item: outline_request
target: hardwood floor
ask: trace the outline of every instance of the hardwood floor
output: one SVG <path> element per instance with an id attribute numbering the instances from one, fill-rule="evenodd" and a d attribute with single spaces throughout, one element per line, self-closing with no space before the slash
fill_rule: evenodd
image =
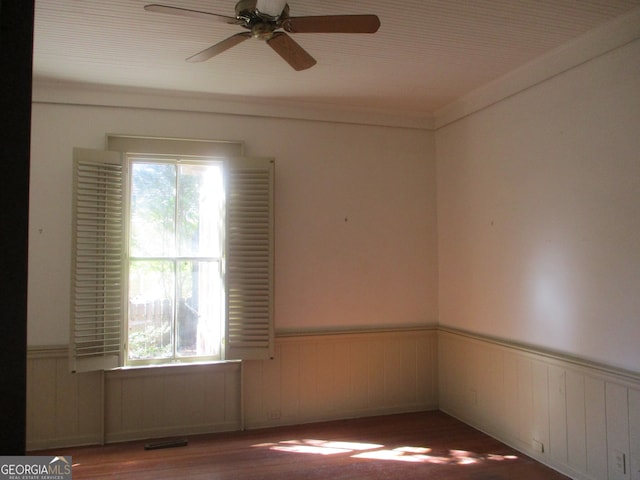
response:
<path id="1" fill-rule="evenodd" d="M 73 456 L 73 479 L 121 479 L 154 480 L 162 479 L 257 480 L 316 479 L 320 480 L 419 479 L 525 480 L 540 479 L 551 480 L 568 478 L 441 412 L 423 412 L 239 432 L 182 437 L 188 440 L 188 446 L 151 450 L 145 450 L 146 441 L 132 442 L 96 447 L 82 447 L 36 452 L 30 454 Z"/>

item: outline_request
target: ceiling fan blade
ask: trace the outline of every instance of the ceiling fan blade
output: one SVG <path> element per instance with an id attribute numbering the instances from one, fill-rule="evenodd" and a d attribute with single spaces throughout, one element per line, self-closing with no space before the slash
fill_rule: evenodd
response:
<path id="1" fill-rule="evenodd" d="M 144 6 L 144 9 L 151 12 L 169 14 L 209 20 L 219 21 L 230 24 L 237 24 L 241 23 L 236 18 L 207 12 L 176 7 L 157 4 L 149 4 Z"/>
<path id="2" fill-rule="evenodd" d="M 375 15 L 330 15 L 326 16 L 291 17 L 283 21 L 282 28 L 289 33 L 374 33 L 380 28 L 380 19 Z"/>
<path id="3" fill-rule="evenodd" d="M 251 38 L 251 34 L 247 32 L 248 33 L 239 33 L 230 37 L 188 58 L 186 60 L 193 63 L 205 61 L 209 59 L 248 39 Z"/>
<path id="4" fill-rule="evenodd" d="M 316 64 L 316 60 L 288 35 L 283 32 L 276 32 L 271 39 L 267 40 L 268 45 L 286 61 L 294 70 L 299 71 L 307 69 Z"/>

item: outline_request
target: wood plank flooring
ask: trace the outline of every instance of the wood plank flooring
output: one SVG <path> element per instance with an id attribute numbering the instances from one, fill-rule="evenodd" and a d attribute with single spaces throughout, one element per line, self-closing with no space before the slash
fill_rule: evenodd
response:
<path id="1" fill-rule="evenodd" d="M 144 450 L 145 442 L 130 442 L 97 447 L 80 447 L 37 452 L 31 454 L 72 456 L 74 480 L 89 479 L 120 479 L 153 480 L 165 479 L 256 480 L 317 479 L 327 480 L 414 479 L 528 480 L 539 479 L 551 480 L 568 478 L 441 412 L 428 412 L 394 415 L 239 432 L 181 437 L 188 440 L 188 446 L 153 450 Z"/>

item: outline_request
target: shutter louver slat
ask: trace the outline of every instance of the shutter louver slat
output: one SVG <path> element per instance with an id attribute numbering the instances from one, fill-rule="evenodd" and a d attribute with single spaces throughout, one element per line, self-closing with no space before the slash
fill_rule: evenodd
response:
<path id="1" fill-rule="evenodd" d="M 112 368 L 120 365 L 122 308 L 122 288 L 123 274 L 122 259 L 123 237 L 123 169 L 119 153 L 105 152 L 82 149 L 74 149 L 74 158 L 73 267 L 72 276 L 72 318 L 70 350 L 71 371 L 82 371 Z"/>
<path id="2" fill-rule="evenodd" d="M 273 357 L 273 275 L 274 251 L 273 234 L 274 230 L 273 217 L 274 164 L 270 159 L 238 159 L 238 164 L 232 164 L 227 171 L 227 264 L 226 268 L 227 290 L 227 358 L 260 359 Z"/>

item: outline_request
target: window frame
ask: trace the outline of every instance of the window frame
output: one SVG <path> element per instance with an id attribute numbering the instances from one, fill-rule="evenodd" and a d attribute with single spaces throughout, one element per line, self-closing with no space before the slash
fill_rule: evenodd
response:
<path id="1" fill-rule="evenodd" d="M 236 222 L 235 231 L 248 232 L 247 238 L 260 238 L 260 245 L 241 236 L 225 234 L 224 254 L 228 255 L 236 249 L 251 248 L 246 258 L 260 257 L 261 263 L 259 278 L 260 285 L 256 289 L 256 268 L 246 262 L 238 268 L 227 268 L 223 275 L 225 295 L 225 306 L 229 304 L 229 277 L 241 287 L 234 288 L 242 308 L 239 318 L 241 325 L 235 324 L 234 335 L 230 334 L 229 308 L 225 308 L 224 332 L 221 353 L 223 361 L 274 358 L 274 315 L 275 277 L 274 273 L 275 247 L 274 209 L 275 191 L 275 162 L 273 158 L 253 157 L 242 157 L 243 145 L 239 142 L 219 142 L 215 141 L 107 135 L 107 150 L 74 149 L 74 208 L 71 325 L 69 352 L 70 367 L 73 372 L 103 370 L 132 366 L 127 360 L 124 344 L 128 342 L 125 319 L 121 319 L 121 347 L 118 355 L 97 355 L 85 361 L 79 361 L 75 335 L 76 327 L 74 296 L 76 289 L 76 233 L 75 229 L 76 209 L 76 166 L 79 157 L 88 156 L 94 159 L 108 157 L 112 163 L 117 156 L 122 167 L 129 168 L 125 163 L 125 153 L 146 155 L 156 153 L 170 156 L 187 157 L 191 155 L 216 158 L 223 157 L 223 173 L 226 190 L 228 182 L 240 179 L 239 185 L 248 185 L 249 189 L 238 194 L 236 200 L 229 201 L 230 192 L 226 191 L 227 201 L 226 224 L 229 229 L 230 222 Z M 145 363 L 144 366 L 203 363 L 202 357 L 190 361 L 188 357 L 175 362 Z M 257 304 L 261 308 L 260 318 L 244 318 L 244 311 L 250 312 Z M 266 204 L 257 218 L 255 210 L 256 191 Z M 129 294 L 121 283 L 121 306 L 126 309 Z M 123 229 L 123 240 L 128 241 L 128 224 Z M 235 203 L 234 213 L 229 214 L 229 206 Z M 125 265 L 125 258 L 121 257 L 121 264 Z"/>
<path id="2" fill-rule="evenodd" d="M 208 355 L 178 356 L 175 344 L 171 357 L 136 359 L 129 358 L 130 348 L 129 329 L 131 318 L 129 295 L 130 295 L 130 266 L 133 261 L 149 259 L 145 257 L 134 257 L 131 253 L 131 215 L 133 168 L 134 164 L 164 164 L 177 166 L 184 165 L 218 165 L 224 174 L 225 166 L 225 158 L 162 154 L 135 154 L 127 152 L 124 155 L 124 171 L 126 172 L 125 189 L 124 226 L 125 238 L 123 262 L 124 266 L 124 284 L 123 307 L 122 335 L 124 343 L 123 363 L 128 367 L 198 363 L 225 361 L 225 331 L 226 315 L 223 300 L 223 308 L 220 321 L 220 343 L 217 355 Z M 208 260 L 218 262 L 220 270 L 220 278 L 223 290 L 221 300 L 225 297 L 226 285 L 224 274 L 225 254 L 226 242 L 222 242 L 220 256 L 201 257 L 193 256 L 186 257 L 177 255 L 161 258 L 177 265 L 180 259 L 199 260 Z M 172 334 L 173 342 L 177 342 L 177 319 L 172 314 Z M 173 276 L 177 279 L 177 271 Z"/>

